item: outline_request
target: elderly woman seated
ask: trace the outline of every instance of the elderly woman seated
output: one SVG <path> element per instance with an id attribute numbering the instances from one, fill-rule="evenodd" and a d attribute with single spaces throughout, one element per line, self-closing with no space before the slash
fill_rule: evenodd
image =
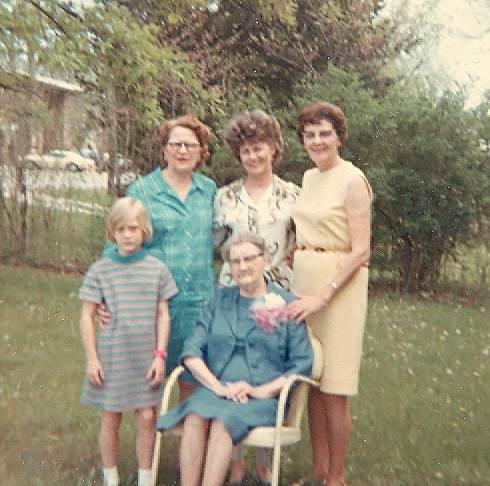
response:
<path id="1" fill-rule="evenodd" d="M 313 354 L 305 325 L 287 319 L 286 304 L 294 299 L 292 295 L 264 279 L 263 272 L 269 261 L 264 239 L 256 234 L 247 232 L 235 235 L 223 247 L 223 258 L 230 263 L 232 277 L 238 286 L 218 289 L 213 299 L 205 306 L 193 333 L 186 341 L 180 360 L 201 384 L 189 398 L 159 418 L 157 426 L 160 431 L 171 428 L 183 421 L 183 435 L 181 445 L 181 485 L 186 486 L 219 486 L 225 481 L 233 446 L 240 442 L 253 427 L 275 424 L 277 397 L 288 376 L 295 374 L 310 374 Z"/>

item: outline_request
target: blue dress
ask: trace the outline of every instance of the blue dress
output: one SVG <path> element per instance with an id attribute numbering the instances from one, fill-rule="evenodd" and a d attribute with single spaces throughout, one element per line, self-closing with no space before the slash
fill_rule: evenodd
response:
<path id="1" fill-rule="evenodd" d="M 90 302 L 100 303 L 104 300 L 113 317 L 112 322 L 97 333 L 97 354 L 102 366 L 105 377 L 102 386 L 95 386 L 85 377 L 81 403 L 110 411 L 119 412 L 157 406 L 161 399 L 162 386 L 152 387 L 146 377 L 153 360 L 153 352 L 157 346 L 157 338 L 156 327 L 158 303 L 174 296 L 178 292 L 173 279 L 164 263 L 142 250 L 127 256 L 118 255 L 117 249 L 108 257 L 104 257 L 90 266 L 79 292 L 80 299 Z"/>
<path id="2" fill-rule="evenodd" d="M 284 326 L 292 326 L 288 332 L 285 328 L 277 332 L 276 340 L 257 326 L 250 316 L 250 306 L 254 299 L 237 295 L 235 309 L 229 313 L 229 306 L 224 306 L 227 311 L 228 319 L 222 319 L 219 306 L 211 311 L 208 316 L 212 321 L 207 328 L 207 337 L 196 339 L 201 330 L 199 323 L 195 333 L 184 347 L 182 358 L 192 355 L 200 355 L 192 349 L 205 348 L 203 357 L 213 360 L 212 346 L 216 345 L 222 349 L 221 355 L 226 357 L 226 362 L 215 375 L 223 383 L 243 380 L 253 385 L 266 383 L 279 376 L 294 373 L 308 374 L 311 370 L 312 356 L 311 347 L 304 325 L 284 324 Z M 157 428 L 161 430 L 172 428 L 190 414 L 196 414 L 206 419 L 215 419 L 221 421 L 229 432 L 234 444 L 238 443 L 255 427 L 275 424 L 278 398 L 262 399 L 251 399 L 243 404 L 219 397 L 201 384 L 189 398 L 158 419 Z M 294 345 L 295 349 L 284 353 L 284 369 L 277 369 L 273 374 L 261 373 L 256 365 L 257 358 L 265 363 L 270 357 L 273 363 L 282 352 L 278 346 L 268 352 L 268 342 L 281 342 L 279 335 L 285 336 L 284 345 L 286 350 Z M 237 287 L 229 289 L 219 289 L 220 293 L 233 293 Z M 226 334 L 228 330 L 233 335 L 231 340 Z M 209 312 L 209 306 L 203 313 Z M 208 339 L 209 345 L 203 344 Z M 207 364 L 213 372 L 213 367 Z M 233 314 L 235 318 L 228 318 Z M 227 326 L 220 326 L 226 322 Z M 194 345 L 197 340 L 199 345 Z"/>

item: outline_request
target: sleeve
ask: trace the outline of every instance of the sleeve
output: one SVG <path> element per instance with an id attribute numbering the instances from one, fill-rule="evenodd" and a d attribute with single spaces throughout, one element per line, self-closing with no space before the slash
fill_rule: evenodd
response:
<path id="1" fill-rule="evenodd" d="M 214 316 L 215 301 L 214 298 L 204 305 L 198 320 L 191 335 L 185 340 L 182 353 L 179 358 L 179 363 L 183 363 L 184 358 L 189 357 L 196 357 L 201 359 L 206 363 L 207 351 L 207 346 L 208 336 Z"/>
<path id="2" fill-rule="evenodd" d="M 296 184 L 290 183 L 291 185 L 290 189 L 291 193 L 291 199 L 294 201 L 292 206 L 291 215 L 286 230 L 286 250 L 288 253 L 296 243 L 296 230 L 294 222 L 292 215 L 296 201 L 299 195 L 300 189 Z"/>
<path id="3" fill-rule="evenodd" d="M 285 369 L 284 376 L 287 377 L 296 374 L 310 376 L 313 363 L 313 351 L 305 324 L 288 323 L 286 331 L 287 332 L 286 349 Z"/>
<path id="4" fill-rule="evenodd" d="M 79 297 L 81 300 L 98 303 L 101 303 L 103 299 L 103 295 L 100 280 L 93 264 L 89 269 L 79 290 Z"/>
<path id="5" fill-rule="evenodd" d="M 213 223 L 212 229 L 213 233 L 213 242 L 215 247 L 220 247 L 224 243 L 227 238 L 229 230 L 225 222 L 225 210 L 222 203 L 222 191 L 218 190 L 216 193 L 214 198 Z"/>
<path id="6" fill-rule="evenodd" d="M 295 245 L 296 243 L 296 230 L 293 218 L 291 217 L 288 222 L 286 230 L 286 240 L 285 245 L 286 251 L 286 255 L 290 252 Z"/>
<path id="7" fill-rule="evenodd" d="M 174 296 L 178 293 L 178 289 L 171 273 L 167 266 L 161 263 L 162 266 L 160 274 L 160 278 L 158 294 L 159 300 L 168 300 Z"/>
<path id="8" fill-rule="evenodd" d="M 131 197 L 132 197 L 141 201 L 144 203 L 141 196 L 141 192 L 142 191 L 138 190 L 137 184 L 133 182 L 133 183 L 128 186 L 126 190 L 126 196 Z"/>

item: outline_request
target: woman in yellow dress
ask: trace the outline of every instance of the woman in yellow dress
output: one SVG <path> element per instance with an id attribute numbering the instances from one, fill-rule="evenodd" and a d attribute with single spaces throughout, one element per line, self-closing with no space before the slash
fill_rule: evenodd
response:
<path id="1" fill-rule="evenodd" d="M 338 154 L 347 138 L 344 114 L 340 108 L 328 103 L 316 102 L 303 108 L 299 114 L 298 136 L 316 167 L 305 172 L 293 216 L 296 226 L 297 247 L 294 254 L 293 293 L 302 298 L 290 304 L 290 310 L 299 322 L 305 318 L 312 333 L 319 339 L 323 347 L 324 365 L 320 390 L 311 389 L 308 406 L 310 431 L 313 453 L 313 476 L 318 483 L 333 486 L 345 485 L 344 466 L 350 431 L 350 418 L 347 396 L 357 395 L 359 370 L 367 302 L 368 268 L 370 253 L 370 232 L 372 191 L 364 173 Z"/>

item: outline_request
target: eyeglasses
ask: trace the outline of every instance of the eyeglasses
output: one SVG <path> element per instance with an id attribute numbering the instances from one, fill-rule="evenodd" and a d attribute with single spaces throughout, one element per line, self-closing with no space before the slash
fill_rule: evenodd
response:
<path id="1" fill-rule="evenodd" d="M 193 151 L 198 149 L 202 146 L 198 143 L 190 142 L 188 142 L 167 141 L 167 145 L 173 150 L 178 150 L 176 149 L 182 148 L 186 149 L 188 151 Z"/>
<path id="2" fill-rule="evenodd" d="M 257 258 L 261 257 L 264 253 L 262 252 L 254 255 L 250 255 L 236 258 L 230 258 L 229 262 L 231 266 L 239 266 L 242 262 L 247 265 L 248 265 L 254 262 Z"/>
<path id="3" fill-rule="evenodd" d="M 303 140 L 306 142 L 313 142 L 317 140 L 318 140 L 322 142 L 329 139 L 331 136 L 335 134 L 335 130 L 331 129 L 329 130 L 323 130 L 318 132 L 308 131 L 305 130 L 303 133 Z"/>

